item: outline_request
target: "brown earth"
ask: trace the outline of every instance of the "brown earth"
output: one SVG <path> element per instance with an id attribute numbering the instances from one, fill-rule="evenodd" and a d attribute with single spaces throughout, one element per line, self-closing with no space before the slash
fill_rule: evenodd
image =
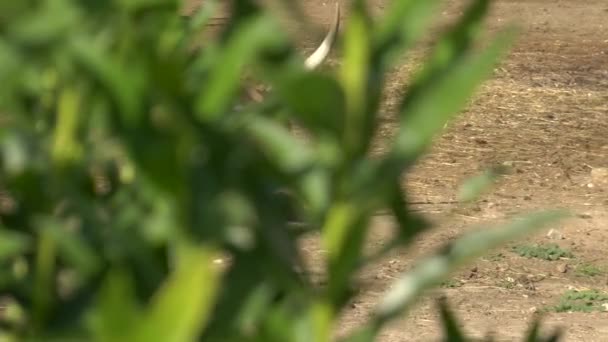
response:
<path id="1" fill-rule="evenodd" d="M 578 215 L 553 227 L 555 231 L 548 237 L 546 232 L 511 244 L 489 254 L 461 271 L 437 291 L 446 296 L 468 332 L 480 337 L 491 331 L 499 341 L 521 340 L 534 313 L 557 304 L 567 289 L 595 289 L 608 293 L 608 181 L 602 169 L 608 167 L 608 3 L 604 0 L 502 0 L 495 3 L 486 25 L 491 34 L 510 22 L 523 28 L 518 41 L 510 54 L 463 112 L 436 141 L 431 152 L 403 182 L 415 202 L 426 202 L 415 207 L 439 223 L 438 229 L 420 238 L 411 250 L 398 252 L 362 273 L 361 294 L 343 316 L 339 328 L 340 335 L 360 325 L 377 302 L 400 274 L 412 266 L 415 257 L 431 253 L 444 243 L 462 234 L 472 224 L 497 222 L 514 214 L 545 208 L 567 208 Z M 430 341 L 439 339 L 440 334 L 433 293 L 413 312 L 384 329 L 378 341 Z M 546 327 L 563 326 L 566 330 L 566 341 L 608 341 L 608 312 L 561 313 L 549 311 L 545 318 Z M 514 171 L 503 178 L 495 188 L 476 204 L 465 206 L 453 204 L 459 183 L 497 164 L 510 165 Z M 409 74 L 419 63 L 427 46 L 421 46 L 393 71 L 387 91 L 386 107 L 389 114 L 396 98 L 401 95 Z M 534 243 L 555 243 L 570 251 L 575 256 L 554 261 L 520 257 L 511 248 Z M 302 2 L 308 14 L 318 23 L 328 23 L 331 18 L 332 0 L 308 0 Z M 379 217 L 368 241 L 371 247 L 383 246 L 391 226 L 389 218 Z M 375 152 L 382 153 L 384 138 L 390 138 L 396 129 L 396 121 L 388 114 L 383 119 Z M 465 1 L 448 1 L 444 11 L 437 15 L 437 22 L 446 23 L 460 14 Z M 323 253 L 314 237 L 304 245 L 314 268 L 319 268 Z M 382 15 L 387 0 L 368 0 L 369 4 L 378 15 Z M 305 49 L 313 49 L 314 40 L 310 38 L 303 42 Z"/>

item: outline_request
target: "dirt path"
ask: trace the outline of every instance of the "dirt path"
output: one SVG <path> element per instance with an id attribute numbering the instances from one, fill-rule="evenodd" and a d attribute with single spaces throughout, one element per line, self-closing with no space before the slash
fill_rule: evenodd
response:
<path id="1" fill-rule="evenodd" d="M 432 252 L 443 243 L 463 233 L 470 224 L 498 221 L 511 215 L 541 208 L 565 207 L 579 215 L 559 225 L 550 239 L 544 233 L 493 252 L 458 274 L 437 291 L 446 295 L 468 330 L 479 336 L 495 330 L 499 340 L 514 341 L 523 335 L 534 312 L 556 305 L 568 289 L 594 289 L 608 293 L 608 187 L 594 184 L 591 175 L 593 168 L 608 167 L 608 2 L 589 0 L 504 0 L 496 2 L 488 26 L 492 33 L 508 22 L 516 22 L 523 30 L 520 39 L 510 55 L 463 113 L 436 142 L 432 152 L 404 182 L 414 200 L 434 202 L 419 208 L 440 223 L 440 228 L 420 239 L 413 250 L 396 253 L 372 269 L 363 273 L 361 295 L 344 315 L 340 327 L 342 334 L 361 324 L 374 304 L 399 274 L 411 267 L 414 257 Z M 608 312 L 573 313 L 548 311 L 546 323 L 566 327 L 566 341 L 608 341 Z M 437 340 L 439 331 L 433 302 L 429 300 L 405 318 L 383 331 L 380 342 Z M 475 205 L 464 208 L 439 203 L 453 201 L 458 186 L 464 179 L 497 164 L 511 165 L 514 171 L 504 178 L 496 188 Z M 512 251 L 513 247 L 523 249 L 534 243 L 555 243 L 574 256 L 554 261 L 522 257 Z M 390 113 L 393 97 L 401 92 L 409 74 L 422 54 L 416 51 L 392 76 L 386 105 Z M 329 0 L 305 0 L 304 4 L 308 13 L 318 22 L 328 22 L 331 17 Z M 369 240 L 370 246 L 383 245 L 391 223 L 385 218 L 380 218 Z M 444 22 L 454 18 L 462 7 L 463 1 L 448 1 L 445 11 L 438 13 L 438 20 Z M 381 125 L 382 137 L 390 137 L 395 130 L 395 122 L 388 114 Z M 314 238 L 306 246 L 314 266 L 321 252 Z M 376 13 L 382 13 L 386 0 L 367 0 Z M 383 146 L 381 138 L 375 151 L 381 154 Z M 313 48 L 312 40 L 304 45 Z"/>

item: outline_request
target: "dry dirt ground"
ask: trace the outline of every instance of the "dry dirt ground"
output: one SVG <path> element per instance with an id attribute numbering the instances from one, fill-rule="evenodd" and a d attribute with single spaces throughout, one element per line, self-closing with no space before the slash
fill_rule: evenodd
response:
<path id="1" fill-rule="evenodd" d="M 468 332 L 480 337 L 491 331 L 499 341 L 520 340 L 535 312 L 547 310 L 546 327 L 563 326 L 567 341 L 608 341 L 608 312 L 556 312 L 551 309 L 569 289 L 594 289 L 608 293 L 608 185 L 592 177 L 593 169 L 608 167 L 608 3 L 604 0 L 502 0 L 495 3 L 487 22 L 488 32 L 495 32 L 507 23 L 516 23 L 523 30 L 517 43 L 490 81 L 485 83 L 467 108 L 436 141 L 431 152 L 403 182 L 415 202 L 426 202 L 415 207 L 440 224 L 437 229 L 419 239 L 410 250 L 398 252 L 362 273 L 361 294 L 342 317 L 339 333 L 346 333 L 363 322 L 374 305 L 400 274 L 412 266 L 416 257 L 433 252 L 444 243 L 459 236 L 472 224 L 498 222 L 515 214 L 546 208 L 565 207 L 576 213 L 575 217 L 552 227 L 556 230 L 547 237 L 547 231 L 492 252 L 458 273 L 407 316 L 384 329 L 379 341 L 436 341 L 440 335 L 434 299 L 438 293 L 445 294 Z M 494 189 L 475 205 L 453 205 L 458 186 L 463 180 L 497 164 L 510 165 L 513 171 L 501 180 Z M 395 99 L 402 93 L 408 77 L 424 55 L 426 46 L 422 46 L 393 71 L 387 91 L 386 108 L 389 114 Z M 554 261 L 518 256 L 512 248 L 553 242 L 572 254 Z M 329 23 L 332 0 L 303 0 L 307 12 L 318 22 Z M 379 217 L 367 242 L 377 248 L 385 243 L 392 224 L 388 218 Z M 443 12 L 437 14 L 437 22 L 446 23 L 460 14 L 465 1 L 448 1 Z M 382 154 L 383 138 L 390 138 L 396 128 L 394 120 L 388 113 L 381 123 L 381 136 L 374 152 Z M 305 247 L 314 268 L 324 253 L 312 237 Z M 378 15 L 382 14 L 387 0 L 368 0 L 369 4 Z M 306 49 L 313 48 L 313 40 L 306 42 Z M 335 56 L 331 63 L 340 63 Z"/>

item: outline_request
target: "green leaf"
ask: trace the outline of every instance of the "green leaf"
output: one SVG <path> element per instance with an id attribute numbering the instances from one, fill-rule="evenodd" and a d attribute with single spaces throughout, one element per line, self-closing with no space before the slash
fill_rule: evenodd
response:
<path id="1" fill-rule="evenodd" d="M 322 216 L 328 207 L 330 199 L 330 190 L 329 186 L 330 182 L 329 172 L 325 168 L 317 167 L 319 168 L 314 168 L 300 179 L 297 188 L 301 197 L 303 200 L 305 208 L 312 218 L 311 222 Z"/>
<path id="2" fill-rule="evenodd" d="M 96 305 L 87 322 L 95 338 L 100 342 L 127 341 L 125 337 L 138 324 L 141 313 L 141 309 L 136 301 L 136 295 L 133 282 L 129 274 L 123 270 L 117 269 L 110 272 L 105 281 L 98 294 Z"/>
<path id="3" fill-rule="evenodd" d="M 59 257 L 65 261 L 69 265 L 76 268 L 81 276 L 85 277 L 94 275 L 100 269 L 101 264 L 97 254 L 94 250 L 83 238 L 78 232 L 70 232 L 66 227 L 68 224 L 50 219 L 45 222 L 44 226 L 55 245 L 57 249 Z M 71 227 L 77 229 L 82 229 L 79 227 Z"/>
<path id="4" fill-rule="evenodd" d="M 471 2 L 464 15 L 460 17 L 456 25 L 442 37 L 436 46 L 422 69 L 415 78 L 408 91 L 409 95 L 405 99 L 403 106 L 407 106 L 409 100 L 416 97 L 421 91 L 429 91 L 429 88 L 433 86 L 435 80 L 440 80 L 444 72 L 452 68 L 459 63 L 461 59 L 468 53 L 475 39 L 480 31 L 482 20 L 487 12 L 490 0 L 475 0 Z"/>
<path id="5" fill-rule="evenodd" d="M 60 0 L 54 1 L 44 1 L 42 6 L 29 12 L 25 17 L 20 18 L 15 24 L 10 26 L 8 34 L 11 38 L 16 40 L 20 43 L 29 46 L 33 46 L 48 45 L 52 43 L 59 45 L 59 41 L 64 39 L 69 36 L 70 31 L 75 27 L 80 27 L 80 16 L 77 9 L 71 1 Z"/>
<path id="6" fill-rule="evenodd" d="M 150 204 L 152 211 L 150 214 L 140 220 L 141 224 L 141 231 L 143 235 L 150 244 L 161 246 L 166 242 L 171 240 L 174 233 L 175 223 L 177 220 L 176 212 L 172 198 L 150 191 L 147 194 L 151 203 Z"/>
<path id="7" fill-rule="evenodd" d="M 99 45 L 92 41 L 81 38 L 74 41 L 71 45 L 71 51 L 74 59 L 92 79 L 97 81 L 104 89 L 121 115 L 116 122 L 130 126 L 134 126 L 141 123 L 144 114 L 142 111 L 145 98 L 147 75 L 142 67 L 143 60 L 134 65 L 125 65 L 119 62 Z"/>
<path id="8" fill-rule="evenodd" d="M 213 17 L 218 14 L 218 4 L 219 0 L 206 0 L 201 4 L 201 8 L 194 13 L 188 20 L 189 28 L 193 31 L 191 32 L 196 32 L 201 29 L 204 29 Z"/>
<path id="9" fill-rule="evenodd" d="M 2 228 L 0 231 L 0 262 L 12 257 L 25 253 L 31 246 L 31 239 L 28 235 L 18 232 L 12 231 Z"/>
<path id="10" fill-rule="evenodd" d="M 57 120 L 54 137 L 52 154 L 54 162 L 58 165 L 64 165 L 70 162 L 74 162 L 82 156 L 82 147 L 78 140 L 78 136 L 79 122 L 81 118 L 82 104 L 82 96 L 79 90 L 74 87 L 67 87 L 60 93 L 57 111 Z"/>
<path id="11" fill-rule="evenodd" d="M 540 325 L 542 318 L 541 316 L 536 316 L 534 321 L 529 330 L 525 338 L 525 342 L 556 342 L 560 340 L 564 332 L 560 329 L 556 329 L 552 332 L 546 337 L 542 337 L 540 331 Z"/>
<path id="12" fill-rule="evenodd" d="M 409 208 L 407 203 L 405 194 L 400 187 L 399 181 L 394 181 L 391 186 L 393 190 L 390 200 L 388 204 L 392 214 L 397 224 L 397 233 L 390 242 L 386 244 L 376 252 L 364 259 L 363 263 L 368 264 L 378 260 L 384 257 L 396 248 L 407 246 L 421 233 L 430 229 L 433 226 L 422 216 L 412 212 Z"/>
<path id="13" fill-rule="evenodd" d="M 14 21 L 21 20 L 24 14 L 28 13 L 31 9 L 31 4 L 26 2 L 18 1 L 2 1 L 0 4 L 0 24 L 8 26 Z"/>
<path id="14" fill-rule="evenodd" d="M 198 98 L 196 106 L 199 119 L 204 120 L 216 120 L 226 111 L 233 102 L 241 83 L 241 79 L 244 68 L 256 60 L 260 51 L 283 41 L 274 21 L 265 16 L 257 16 L 242 23 L 237 33 L 233 35 L 224 48 L 218 55 L 208 80 Z"/>
<path id="15" fill-rule="evenodd" d="M 340 76 L 346 99 L 346 117 L 344 121 L 343 135 L 344 145 L 347 155 L 347 159 L 353 159 L 360 156 L 365 150 L 371 137 L 370 122 L 368 107 L 370 103 L 368 94 L 370 78 L 371 44 L 371 32 L 370 21 L 365 12 L 363 4 L 356 2 L 351 11 L 344 36 L 343 59 L 341 67 Z"/>
<path id="16" fill-rule="evenodd" d="M 261 284 L 251 291 L 249 296 L 242 304 L 238 317 L 236 317 L 237 325 L 242 331 L 254 331 L 258 329 L 260 323 L 271 306 L 272 301 L 272 297 L 275 292 L 266 284 Z"/>
<path id="17" fill-rule="evenodd" d="M 218 341 L 222 341 L 226 340 L 226 335 L 232 336 L 233 333 L 238 336 L 240 332 L 235 329 L 235 324 L 241 323 L 252 322 L 248 319 L 255 319 L 255 317 L 245 316 L 253 313 L 249 311 L 250 301 L 255 301 L 263 299 L 253 297 L 265 296 L 264 292 L 267 291 L 273 292 L 267 295 L 274 295 L 272 286 L 268 287 L 264 285 L 269 275 L 268 269 L 275 269 L 265 265 L 260 262 L 265 257 L 261 254 L 266 251 L 260 249 L 235 254 L 229 272 L 226 276 L 218 303 L 209 326 L 201 340 Z M 258 318 L 263 321 L 264 316 Z M 260 292 L 256 290 L 262 288 Z"/>
<path id="18" fill-rule="evenodd" d="M 54 275 L 56 274 L 57 246 L 55 241 L 48 227 L 48 223 L 45 218 L 36 218 L 36 226 L 39 227 L 37 239 L 35 267 L 35 285 L 33 289 L 32 318 L 32 330 L 38 333 L 41 328 L 46 324 L 49 312 L 55 301 L 55 297 L 53 295 L 55 287 L 55 282 Z"/>
<path id="19" fill-rule="evenodd" d="M 3 83 L 3 86 L 0 90 L 0 106 L 4 105 L 5 101 L 12 101 L 14 100 L 10 97 L 13 90 L 12 88 L 18 81 L 20 74 L 20 70 L 26 67 L 22 65 L 23 57 L 18 53 L 17 49 L 0 36 L 0 79 Z"/>
<path id="20" fill-rule="evenodd" d="M 481 255 L 489 249 L 494 248 L 506 242 L 520 237 L 566 216 L 562 211 L 550 211 L 522 217 L 496 228 L 481 227 L 449 244 L 437 255 L 421 260 L 414 269 L 408 272 L 394 284 L 389 292 L 378 305 L 375 314 L 376 319 L 380 322 L 384 322 L 411 308 L 412 304 L 419 298 L 424 291 L 439 283 L 457 268 L 474 257 Z"/>
<path id="21" fill-rule="evenodd" d="M 399 132 L 391 153 L 411 163 L 418 158 L 429 145 L 435 134 L 441 131 L 447 121 L 462 108 L 481 81 L 491 74 L 498 59 L 504 54 L 514 37 L 514 30 L 505 30 L 497 37 L 487 49 L 475 56 L 462 60 L 446 71 L 423 92 L 418 93 L 410 98 L 404 113 Z"/>
<path id="22" fill-rule="evenodd" d="M 376 338 L 378 334 L 379 330 L 377 326 L 373 324 L 369 324 L 369 325 L 365 327 L 360 329 L 354 334 L 341 339 L 339 341 L 350 342 L 372 342 L 376 341 Z"/>
<path id="23" fill-rule="evenodd" d="M 130 12 L 134 12 L 151 10 L 158 9 L 164 9 L 172 12 L 177 11 L 179 2 L 174 0 L 114 0 L 118 5 L 122 7 L 122 9 Z"/>
<path id="24" fill-rule="evenodd" d="M 382 66 L 381 70 L 385 70 L 388 66 L 396 61 L 399 53 L 408 47 L 421 36 L 424 30 L 438 10 L 440 0 L 428 0 L 424 1 L 410 0 L 403 0 L 401 1 L 393 1 L 388 4 L 383 17 L 379 20 L 374 32 L 375 54 Z"/>
<path id="25" fill-rule="evenodd" d="M 219 269 L 212 264 L 216 256 L 215 251 L 208 247 L 190 247 L 185 247 L 180 254 L 180 258 L 177 267 L 156 294 L 147 310 L 145 315 L 137 326 L 133 335 L 128 341 L 140 342 L 155 341 L 164 341 L 187 342 L 196 340 L 206 325 L 214 305 L 219 287 Z"/>
<path id="26" fill-rule="evenodd" d="M 456 318 L 449 308 L 447 301 L 443 296 L 439 301 L 438 305 L 441 316 L 441 320 L 443 325 L 444 336 L 443 341 L 448 342 L 465 342 L 469 340 L 465 335 L 456 319 Z"/>
<path id="27" fill-rule="evenodd" d="M 329 281 L 327 287 L 327 292 L 332 304 L 338 307 L 347 299 L 350 291 L 349 286 L 351 280 L 354 272 L 359 265 L 366 234 L 368 230 L 370 218 L 366 211 L 362 210 L 353 203 L 343 200 L 334 204 L 328 212 L 326 221 L 322 228 L 323 236 L 323 245 L 328 254 L 329 270 Z"/>
<path id="28" fill-rule="evenodd" d="M 1 142 L 2 154 L 2 159 L 4 170 L 8 176 L 14 176 L 22 174 L 30 165 L 32 157 L 27 145 L 27 137 L 25 137 L 16 130 L 7 132 L 2 138 Z"/>
<path id="29" fill-rule="evenodd" d="M 250 136 L 253 141 L 267 158 L 284 172 L 293 173 L 301 172 L 308 168 L 312 165 L 313 155 L 309 148 L 303 143 L 293 136 L 290 133 L 285 127 L 271 120 L 260 117 L 251 117 L 246 119 L 243 127 Z"/>
<path id="30" fill-rule="evenodd" d="M 340 86 L 333 78 L 319 74 L 311 73 L 302 73 L 291 78 L 282 84 L 279 88 L 283 98 L 289 108 L 295 113 L 297 118 L 307 127 L 318 135 L 324 133 L 328 133 L 336 139 L 341 133 L 344 125 L 345 107 L 345 102 L 344 95 Z"/>
<path id="31" fill-rule="evenodd" d="M 404 246 L 409 244 L 421 233 L 431 228 L 431 224 L 423 217 L 411 211 L 408 205 L 406 195 L 401 189 L 399 181 L 395 181 L 392 187 L 394 190 L 389 204 L 392 212 L 398 224 L 399 233 L 395 241 Z"/>
<path id="32" fill-rule="evenodd" d="M 486 171 L 481 175 L 468 179 L 465 183 L 461 185 L 457 195 L 458 201 L 465 202 L 469 202 L 474 201 L 479 198 L 479 196 L 493 184 L 494 184 L 499 177 L 505 174 L 506 170 L 504 167 L 496 167 Z"/>

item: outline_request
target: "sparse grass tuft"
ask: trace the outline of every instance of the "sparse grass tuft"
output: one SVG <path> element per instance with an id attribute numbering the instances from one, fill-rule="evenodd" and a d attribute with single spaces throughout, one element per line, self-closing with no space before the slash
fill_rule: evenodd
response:
<path id="1" fill-rule="evenodd" d="M 443 288 L 458 288 L 462 286 L 463 286 L 463 284 L 460 280 L 454 279 L 448 279 L 450 280 L 443 281 L 440 286 Z"/>
<path id="2" fill-rule="evenodd" d="M 575 270 L 575 274 L 578 276 L 583 277 L 594 277 L 605 274 L 605 271 L 601 268 L 593 264 L 588 263 L 585 263 L 578 265 Z"/>
<path id="3" fill-rule="evenodd" d="M 512 251 L 519 255 L 523 257 L 530 258 L 536 258 L 551 261 L 559 260 L 561 258 L 573 258 L 574 256 L 570 251 L 562 248 L 556 244 L 543 244 L 539 245 L 518 245 L 512 247 Z"/>
<path id="4" fill-rule="evenodd" d="M 582 291 L 570 290 L 565 293 L 562 296 L 559 303 L 555 306 L 549 307 L 545 310 L 556 312 L 585 312 L 604 311 L 608 311 L 608 293 L 603 292 L 596 290 L 584 290 Z"/>

